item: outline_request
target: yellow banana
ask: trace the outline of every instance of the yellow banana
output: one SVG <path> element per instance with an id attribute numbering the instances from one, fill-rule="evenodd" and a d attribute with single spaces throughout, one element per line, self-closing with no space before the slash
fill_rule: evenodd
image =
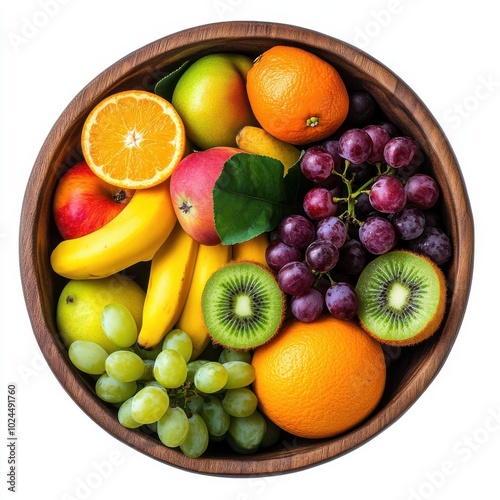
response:
<path id="1" fill-rule="evenodd" d="M 201 304 L 201 298 L 206 282 L 211 275 L 230 261 L 232 252 L 231 246 L 219 244 L 211 246 L 201 245 L 199 247 L 191 284 L 185 304 L 180 316 L 177 322 L 176 327 L 184 331 L 191 337 L 193 344 L 193 351 L 191 359 L 195 359 L 209 343 L 209 336 L 204 322 Z"/>
<path id="2" fill-rule="evenodd" d="M 265 255 L 267 247 L 269 244 L 269 238 L 267 233 L 263 233 L 245 242 L 238 243 L 233 245 L 233 260 L 238 261 L 252 261 L 268 267 Z"/>
<path id="3" fill-rule="evenodd" d="M 295 164 L 300 157 L 301 151 L 295 146 L 277 139 L 262 128 L 253 126 L 245 126 L 237 133 L 236 142 L 240 149 L 248 153 L 264 155 L 274 158 L 281 161 L 285 168 L 285 174 L 291 166 Z"/>
<path id="4" fill-rule="evenodd" d="M 140 348 L 150 350 L 156 347 L 167 333 L 173 328 L 182 310 L 190 287 L 199 244 L 183 231 L 181 225 L 177 224 L 170 235 L 153 257 L 143 310 L 142 325 L 138 336 L 137 343 Z"/>
<path id="5" fill-rule="evenodd" d="M 58 244 L 51 254 L 51 266 L 56 273 L 69 279 L 89 279 L 104 278 L 122 270 L 138 262 L 151 260 L 156 252 L 171 232 L 177 220 L 171 201 L 169 189 L 169 181 L 150 188 L 136 190 L 131 200 L 117 216 L 104 226 L 93 232 L 78 238 L 65 240 Z"/>

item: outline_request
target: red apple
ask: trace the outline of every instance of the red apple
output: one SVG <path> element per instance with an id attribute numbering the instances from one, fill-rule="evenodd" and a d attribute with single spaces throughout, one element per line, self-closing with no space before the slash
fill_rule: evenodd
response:
<path id="1" fill-rule="evenodd" d="M 83 236 L 92 232 L 103 226 L 121 212 L 130 200 L 135 191 L 128 189 L 124 189 L 108 184 L 95 175 L 84 161 L 74 166 L 64 173 L 57 185 L 53 202 L 53 212 L 57 228 L 64 239 L 71 239 Z"/>
<path id="2" fill-rule="evenodd" d="M 232 147 L 214 147 L 203 151 L 191 153 L 182 160 L 173 171 L 170 182 L 171 199 L 179 222 L 185 232 L 198 242 L 205 245 L 216 245 L 221 241 L 216 231 L 214 219 L 214 213 L 212 193 L 215 183 L 219 176 L 226 161 L 233 155 L 243 151 Z"/>

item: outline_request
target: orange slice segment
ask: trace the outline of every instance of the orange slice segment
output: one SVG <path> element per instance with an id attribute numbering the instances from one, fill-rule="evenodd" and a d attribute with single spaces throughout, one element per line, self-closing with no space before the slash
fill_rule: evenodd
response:
<path id="1" fill-rule="evenodd" d="M 127 90 L 109 96 L 101 101 L 89 114 L 83 126 L 81 141 L 83 154 L 87 163 L 97 176 L 110 184 L 125 188 L 138 189 L 151 187 L 164 181 L 169 177 L 184 154 L 186 141 L 184 123 L 170 102 L 150 92 L 138 90 Z"/>

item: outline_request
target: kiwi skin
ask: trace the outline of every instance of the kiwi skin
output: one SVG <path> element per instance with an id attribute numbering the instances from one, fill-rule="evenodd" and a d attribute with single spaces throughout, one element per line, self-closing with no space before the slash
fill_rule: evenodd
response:
<path id="1" fill-rule="evenodd" d="M 277 326 L 273 334 L 263 341 L 251 345 L 243 346 L 235 346 L 228 342 L 223 342 L 217 338 L 209 331 L 208 332 L 213 343 L 222 347 L 234 350 L 247 351 L 252 351 L 257 347 L 265 344 L 272 340 L 281 330 L 286 314 L 287 307 L 286 296 L 281 290 L 281 303 L 280 318 Z M 251 264 L 263 270 L 275 281 L 275 277 L 271 269 L 262 263 L 251 260 L 246 260 L 238 261 L 232 260 L 222 267 L 224 268 L 230 266 L 245 264 Z"/>
<path id="2" fill-rule="evenodd" d="M 435 312 L 430 320 L 421 330 L 417 332 L 411 337 L 399 340 L 393 340 L 380 337 L 374 332 L 363 322 L 361 318 L 358 318 L 361 326 L 367 333 L 381 343 L 394 346 L 408 346 L 417 344 L 427 339 L 436 333 L 442 323 L 446 310 L 446 299 L 447 291 L 446 280 L 443 271 L 429 258 L 421 254 L 407 250 L 395 250 L 390 253 L 397 252 L 402 252 L 415 255 L 428 263 L 434 271 L 438 280 L 439 286 L 439 298 Z"/>

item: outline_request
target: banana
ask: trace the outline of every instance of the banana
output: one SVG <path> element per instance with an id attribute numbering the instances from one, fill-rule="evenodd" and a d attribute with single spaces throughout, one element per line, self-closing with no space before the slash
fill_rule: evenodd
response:
<path id="1" fill-rule="evenodd" d="M 231 246 L 219 244 L 211 246 L 203 245 L 199 245 L 192 281 L 184 307 L 177 322 L 176 327 L 184 331 L 191 337 L 193 344 L 193 351 L 191 359 L 196 359 L 209 343 L 209 336 L 204 322 L 201 304 L 201 298 L 206 282 L 211 275 L 230 261 L 232 252 Z"/>
<path id="2" fill-rule="evenodd" d="M 137 343 L 140 348 L 150 350 L 155 348 L 163 338 L 173 327 L 178 319 L 186 300 L 192 281 L 194 267 L 199 244 L 186 233 L 178 223 L 170 235 L 153 257 L 143 310 L 142 323 L 138 336 Z"/>
<path id="3" fill-rule="evenodd" d="M 239 243 L 233 245 L 233 260 L 238 261 L 252 261 L 258 263 L 267 267 L 268 266 L 265 255 L 267 247 L 269 244 L 269 238 L 267 233 L 263 233 L 247 241 Z"/>
<path id="4" fill-rule="evenodd" d="M 286 174 L 289 168 L 295 164 L 300 157 L 301 151 L 295 146 L 277 139 L 262 128 L 253 126 L 245 126 L 237 133 L 236 142 L 240 149 L 248 153 L 258 154 L 271 157 L 281 161 L 284 165 Z"/>
<path id="5" fill-rule="evenodd" d="M 156 252 L 171 232 L 177 220 L 171 201 L 169 187 L 169 180 L 151 188 L 136 190 L 131 200 L 117 216 L 104 226 L 93 232 L 78 238 L 65 240 L 59 243 L 53 251 L 50 259 L 53 270 L 58 274 L 69 279 L 89 279 L 104 278 L 122 270 L 138 262 L 151 260 Z"/>

